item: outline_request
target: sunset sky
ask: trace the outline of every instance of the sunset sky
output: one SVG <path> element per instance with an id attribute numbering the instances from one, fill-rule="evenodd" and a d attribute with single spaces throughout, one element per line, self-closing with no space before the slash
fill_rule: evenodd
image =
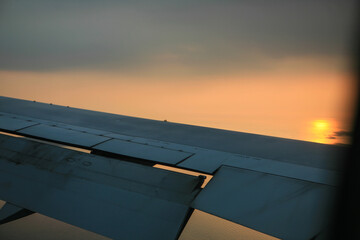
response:
<path id="1" fill-rule="evenodd" d="M 352 61 L 356 0 L 283 0 L 263 1 L 257 0 L 141 1 L 85 1 L 63 0 L 59 1 L 21 0 L 16 1 L 0 0 L 0 95 L 4 96 L 119 114 L 203 126 L 332 144 L 348 143 L 353 112 L 354 86 L 351 65 Z M 54 224 L 51 220 L 37 214 L 29 220 L 31 216 L 2 227 L 2 236 L 10 236 L 14 239 L 22 239 L 24 234 L 18 231 L 18 226 L 33 239 L 60 231 L 59 239 L 73 239 L 106 239 L 94 234 L 92 238 L 71 226 Z M 222 239 L 238 239 L 239 232 L 247 232 L 235 224 L 223 222 L 219 224 L 215 218 L 196 211 L 180 239 Z M 257 236 L 252 239 L 270 239 Z"/>
<path id="2" fill-rule="evenodd" d="M 127 115 L 247 132 L 327 143 L 347 143 L 352 114 L 353 87 L 350 55 L 354 31 L 355 1 L 331 0 L 307 1 L 196 1 L 141 1 L 129 2 L 109 1 L 52 1 L 1 1 L 0 8 L 0 95 Z"/>

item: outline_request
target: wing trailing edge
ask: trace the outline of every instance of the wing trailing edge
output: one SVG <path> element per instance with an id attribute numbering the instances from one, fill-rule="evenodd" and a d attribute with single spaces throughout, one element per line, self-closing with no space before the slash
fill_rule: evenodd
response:
<path id="1" fill-rule="evenodd" d="M 0 199 L 24 208 L 80 227 L 114 239 L 177 239 L 191 211 L 190 204 L 200 190 L 201 178 L 150 167 L 89 154 L 9 136 L 0 135 Z M 9 207 L 6 205 L 2 212 L 6 214 Z M 21 209 L 11 208 L 16 212 Z"/>

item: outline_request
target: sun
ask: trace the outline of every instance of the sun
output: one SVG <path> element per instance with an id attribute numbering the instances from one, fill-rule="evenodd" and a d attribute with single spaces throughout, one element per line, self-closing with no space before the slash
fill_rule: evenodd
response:
<path id="1" fill-rule="evenodd" d="M 312 128 L 311 130 L 313 138 L 312 141 L 320 143 L 330 143 L 331 141 L 329 138 L 330 134 L 331 136 L 332 130 L 331 132 L 332 127 L 329 121 L 325 120 L 314 120 L 312 123 Z"/>
<path id="2" fill-rule="evenodd" d="M 330 123 L 328 121 L 324 120 L 317 120 L 313 122 L 314 126 L 314 128 L 317 129 L 315 130 L 319 132 L 328 131 L 330 128 Z"/>

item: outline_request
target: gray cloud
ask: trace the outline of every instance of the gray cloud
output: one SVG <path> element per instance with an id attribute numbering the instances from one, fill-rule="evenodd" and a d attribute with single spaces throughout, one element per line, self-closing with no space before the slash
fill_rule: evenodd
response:
<path id="1" fill-rule="evenodd" d="M 352 136 L 352 132 L 351 131 L 347 131 L 341 130 L 342 131 L 337 131 L 333 132 L 333 134 L 328 136 L 327 139 L 336 139 L 340 137 L 350 137 Z"/>
<path id="2" fill-rule="evenodd" d="M 352 136 L 352 132 L 350 131 L 335 131 L 334 134 L 335 136 L 342 137 L 348 137 Z"/>
<path id="3" fill-rule="evenodd" d="M 266 62 L 262 62 L 264 57 L 270 61 L 288 57 L 305 56 L 323 56 L 342 57 L 347 54 L 353 28 L 353 12 L 355 1 L 349 0 L 285 1 L 257 1 L 177 1 L 151 1 L 130 1 L 126 2 L 114 1 L 10 1 L 3 3 L 0 19 L 0 70 L 25 70 L 44 71 L 82 68 L 87 69 L 107 68 L 123 70 L 148 68 L 160 66 L 172 66 L 196 72 L 209 71 L 226 71 L 266 67 Z"/>

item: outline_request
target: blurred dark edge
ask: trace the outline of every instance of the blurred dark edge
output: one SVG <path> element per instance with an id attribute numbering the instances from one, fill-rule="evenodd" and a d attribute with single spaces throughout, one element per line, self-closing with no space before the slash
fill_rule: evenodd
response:
<path id="1" fill-rule="evenodd" d="M 329 229 L 329 235 L 327 235 L 327 239 L 334 239 L 338 240 L 347 239 L 360 239 L 360 123 L 360 47 L 359 43 L 360 37 L 360 18 L 358 13 L 356 19 L 356 24 L 353 24 L 358 28 L 354 29 L 353 44 L 352 48 L 353 52 L 351 57 L 353 58 L 353 70 L 355 77 L 354 84 L 356 88 L 356 96 L 354 106 L 354 116 L 351 146 L 341 162 L 341 166 L 344 173 L 342 179 L 341 187 L 339 191 L 333 218 L 332 225 Z"/>

